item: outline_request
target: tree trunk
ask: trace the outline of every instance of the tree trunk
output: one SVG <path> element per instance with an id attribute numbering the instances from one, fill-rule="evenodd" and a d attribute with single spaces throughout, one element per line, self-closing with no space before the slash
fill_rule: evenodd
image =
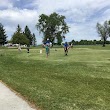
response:
<path id="1" fill-rule="evenodd" d="M 103 47 L 105 47 L 106 41 L 105 37 L 104 39 L 103 43 Z"/>

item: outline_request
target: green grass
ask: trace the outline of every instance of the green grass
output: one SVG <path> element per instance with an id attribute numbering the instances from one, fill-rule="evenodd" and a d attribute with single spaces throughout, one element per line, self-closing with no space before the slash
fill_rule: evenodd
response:
<path id="1" fill-rule="evenodd" d="M 63 48 L 58 48 L 56 52 L 54 48 L 51 50 L 49 58 L 46 58 L 45 51 L 43 48 L 43 54 L 40 54 L 39 51 L 41 49 L 30 49 L 30 54 L 26 53 L 26 49 L 23 49 L 21 53 L 16 50 L 18 49 L 0 49 L 0 79 L 5 83 L 11 87 L 13 89 L 18 92 L 28 100 L 32 103 L 33 103 L 38 107 L 43 110 L 110 110 L 110 48 L 109 44 L 108 46 L 104 48 L 100 46 L 74 46 L 72 50 L 70 48 L 68 56 L 64 56 Z"/>

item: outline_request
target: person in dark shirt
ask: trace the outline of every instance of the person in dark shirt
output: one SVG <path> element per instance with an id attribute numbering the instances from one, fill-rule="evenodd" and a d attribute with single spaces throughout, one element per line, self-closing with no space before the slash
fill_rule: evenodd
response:
<path id="1" fill-rule="evenodd" d="M 65 42 L 64 45 L 64 50 L 66 56 L 68 53 L 69 46 L 67 42 Z"/>

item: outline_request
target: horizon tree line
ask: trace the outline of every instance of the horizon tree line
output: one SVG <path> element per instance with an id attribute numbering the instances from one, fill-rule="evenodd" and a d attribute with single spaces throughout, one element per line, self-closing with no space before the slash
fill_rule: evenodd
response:
<path id="1" fill-rule="evenodd" d="M 103 45 L 103 41 L 101 40 L 79 40 L 81 41 L 72 40 L 72 41 L 68 43 L 71 44 L 72 43 L 74 45 Z M 106 44 L 110 44 L 110 41 L 106 41 Z"/>

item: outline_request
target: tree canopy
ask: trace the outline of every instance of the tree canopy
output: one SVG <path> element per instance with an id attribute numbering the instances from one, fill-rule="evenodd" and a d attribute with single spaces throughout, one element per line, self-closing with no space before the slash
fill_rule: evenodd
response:
<path id="1" fill-rule="evenodd" d="M 97 31 L 99 35 L 101 38 L 102 41 L 103 39 L 103 47 L 105 47 L 105 44 L 108 37 L 110 37 L 110 25 L 109 27 L 110 23 L 110 22 L 106 21 L 105 21 L 103 25 L 99 23 L 97 23 L 96 28 L 97 26 Z"/>
<path id="2" fill-rule="evenodd" d="M 64 36 L 68 31 L 69 33 L 69 28 L 66 23 L 65 20 L 65 16 L 61 15 L 58 14 L 54 12 L 55 13 L 50 14 L 49 16 L 44 14 L 40 15 L 39 18 L 37 25 L 36 23 L 37 31 L 38 29 L 40 33 L 43 33 L 44 37 L 43 36 L 43 41 L 44 43 L 47 39 L 48 37 L 53 44 L 55 39 L 55 37 L 60 45 L 62 41 L 62 38 L 64 38 Z"/>
<path id="3" fill-rule="evenodd" d="M 4 45 L 7 41 L 7 36 L 3 25 L 0 23 L 0 45 Z"/>
<path id="4" fill-rule="evenodd" d="M 24 30 L 24 33 L 27 38 L 29 41 L 29 45 L 32 45 L 33 39 L 33 37 L 30 30 L 28 26 L 26 26 Z"/>
<path id="5" fill-rule="evenodd" d="M 34 33 L 33 32 L 32 39 L 33 37 L 32 41 L 32 45 L 35 46 L 36 46 L 36 38 Z"/>
<path id="6" fill-rule="evenodd" d="M 12 43 L 17 44 L 24 44 L 22 45 L 26 44 L 29 45 L 29 41 L 26 37 L 24 33 L 23 34 L 21 28 L 18 24 L 16 32 L 13 34 L 12 39 Z"/>

